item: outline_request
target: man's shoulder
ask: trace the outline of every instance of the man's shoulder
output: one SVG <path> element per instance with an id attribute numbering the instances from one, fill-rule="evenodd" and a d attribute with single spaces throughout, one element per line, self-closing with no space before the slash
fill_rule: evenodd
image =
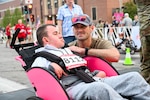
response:
<path id="1" fill-rule="evenodd" d="M 92 42 L 91 47 L 96 48 L 100 48 L 98 47 L 103 48 L 104 46 L 104 48 L 108 46 L 108 47 L 112 47 L 112 43 L 110 41 L 100 38 L 92 38 Z"/>
<path id="2" fill-rule="evenodd" d="M 67 44 L 70 46 L 75 46 L 77 44 L 77 40 L 73 41 Z"/>
<path id="3" fill-rule="evenodd" d="M 107 40 L 100 38 L 92 38 L 92 42 L 96 42 L 107 41 Z"/>

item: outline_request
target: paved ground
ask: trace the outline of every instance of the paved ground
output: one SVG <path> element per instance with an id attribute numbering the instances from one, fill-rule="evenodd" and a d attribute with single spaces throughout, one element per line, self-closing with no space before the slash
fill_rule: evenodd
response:
<path id="1" fill-rule="evenodd" d="M 25 87 L 29 87 L 31 86 L 24 70 L 21 66 L 21 65 L 17 60 L 16 62 L 15 58 L 18 54 L 16 53 L 14 49 L 7 48 L 6 49 L 5 44 L 0 44 L 0 60 L 1 58 L 0 63 L 0 80 L 4 79 L 4 83 L 8 80 L 9 80 L 8 82 L 12 84 L 8 84 L 8 88 L 9 86 L 10 88 L 13 83 L 15 86 L 12 86 L 12 90 L 13 90 L 19 86 L 18 84 L 23 85 Z M 0 88 L 0 94 L 1 93 L 6 92 L 8 91 L 5 91 L 1 90 L 3 88 Z M 0 83 L 1 85 L 2 83 L 2 82 Z M 16 84 L 18 85 L 15 85 Z"/>
<path id="2" fill-rule="evenodd" d="M 6 49 L 5 44 L 0 44 L 0 96 L 0 100 L 6 100 L 1 98 L 5 98 L 5 97 L 9 98 L 13 98 L 11 97 L 15 94 L 12 93 L 14 93 L 18 95 L 21 95 L 18 93 L 24 93 L 29 96 L 32 94 L 33 96 L 33 92 L 32 87 L 28 79 L 24 70 L 19 62 L 15 60 L 15 57 L 18 56 L 18 55 L 14 49 L 7 48 Z M 131 56 L 132 60 L 134 65 L 130 66 L 127 66 L 123 65 L 124 60 L 125 58 L 125 54 L 121 55 L 120 59 L 118 63 L 112 63 L 113 65 L 121 74 L 126 72 L 133 71 L 139 71 L 140 62 L 139 58 L 139 54 L 137 51 L 136 54 L 132 55 Z M 15 100 L 13 99 L 5 99 L 8 100 Z M 32 93 L 28 93 L 31 92 L 32 92 Z M 19 100 L 18 98 L 17 100 Z"/>

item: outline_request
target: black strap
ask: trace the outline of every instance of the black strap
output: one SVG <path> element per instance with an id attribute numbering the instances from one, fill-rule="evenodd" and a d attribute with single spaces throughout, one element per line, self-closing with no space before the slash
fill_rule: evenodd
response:
<path id="1" fill-rule="evenodd" d="M 88 83 L 94 82 L 95 81 L 91 76 L 84 72 L 86 71 L 83 70 L 77 70 L 76 73 L 77 76 L 85 82 Z"/>
<path id="2" fill-rule="evenodd" d="M 17 28 L 17 29 L 13 35 L 13 36 L 12 40 L 10 44 L 11 48 L 15 48 L 12 46 L 14 46 L 16 39 L 16 38 L 18 35 L 21 29 L 19 28 Z"/>
<path id="3" fill-rule="evenodd" d="M 44 51 L 39 52 L 35 53 L 34 58 L 41 57 L 43 57 L 52 62 L 54 62 L 58 64 L 58 65 L 62 67 L 62 69 L 66 72 L 68 72 L 62 59 L 59 57 L 51 53 Z"/>

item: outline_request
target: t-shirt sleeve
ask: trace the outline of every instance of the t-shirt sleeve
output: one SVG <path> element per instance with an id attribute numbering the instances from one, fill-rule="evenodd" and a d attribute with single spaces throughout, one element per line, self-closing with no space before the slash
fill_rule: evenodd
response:
<path id="1" fill-rule="evenodd" d="M 95 43 L 93 48 L 98 49 L 105 49 L 114 48 L 114 47 L 110 41 L 102 39 L 97 39 Z"/>

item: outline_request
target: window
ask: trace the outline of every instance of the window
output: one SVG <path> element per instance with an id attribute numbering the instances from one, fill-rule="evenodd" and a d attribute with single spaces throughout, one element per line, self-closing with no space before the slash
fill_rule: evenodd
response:
<path id="1" fill-rule="evenodd" d="M 94 6 L 92 9 L 92 19 L 95 20 L 96 20 L 96 8 Z"/>
<path id="2" fill-rule="evenodd" d="M 48 4 L 47 2 L 48 6 L 48 9 L 51 9 L 51 1 L 49 0 L 47 0 Z"/>
<path id="3" fill-rule="evenodd" d="M 55 8 L 58 8 L 58 0 L 54 0 Z"/>
<path id="4" fill-rule="evenodd" d="M 56 8 L 58 8 L 58 0 L 54 0 L 55 9 Z M 47 2 L 48 6 L 48 9 L 51 9 L 51 0 L 48 0 L 48 4 Z"/>

